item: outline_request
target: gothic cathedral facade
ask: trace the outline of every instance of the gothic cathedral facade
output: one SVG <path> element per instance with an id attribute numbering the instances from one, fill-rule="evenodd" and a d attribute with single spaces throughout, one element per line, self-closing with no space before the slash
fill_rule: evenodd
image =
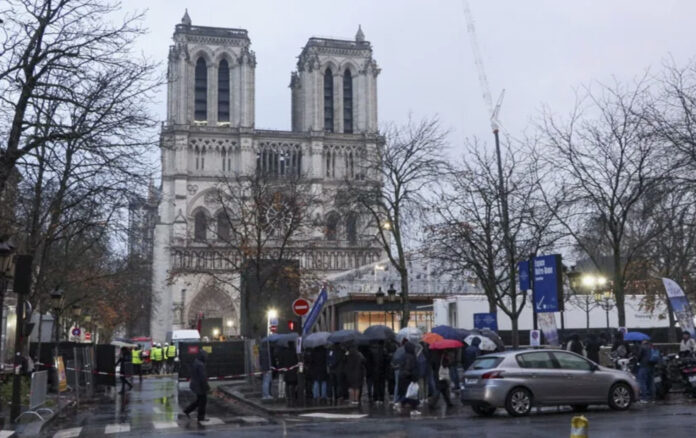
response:
<path id="1" fill-rule="evenodd" d="M 186 13 L 180 24 L 176 25 L 168 60 L 167 116 L 161 132 L 161 195 L 155 229 L 153 256 L 151 335 L 155 341 L 164 341 L 167 331 L 192 327 L 198 315 L 222 319 L 224 336 L 239 334 L 240 307 L 239 276 L 226 262 L 227 243 L 216 241 L 214 233 L 205 234 L 205 225 L 196 232 L 197 224 L 213 225 L 222 218 L 213 193 L 221 177 L 278 168 L 278 157 L 296 157 L 284 164 L 307 176 L 322 202 L 314 212 L 314 228 L 301 238 L 307 243 L 293 254 L 301 268 L 321 277 L 367 265 L 381 258 L 382 252 L 374 237 L 376 230 L 368 224 L 368 219 L 356 213 L 341 214 L 333 204 L 340 186 L 348 179 L 380 184 L 356 170 L 355 160 L 378 152 L 381 145 L 377 120 L 377 77 L 380 71 L 372 55 L 372 48 L 359 28 L 354 40 L 310 38 L 300 54 L 296 71 L 290 75 L 292 131 L 255 130 L 255 75 L 256 59 L 246 30 L 193 25 Z"/>

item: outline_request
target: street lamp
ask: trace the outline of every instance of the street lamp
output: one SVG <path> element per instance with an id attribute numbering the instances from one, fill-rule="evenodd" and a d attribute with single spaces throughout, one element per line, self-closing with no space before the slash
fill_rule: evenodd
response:
<path id="1" fill-rule="evenodd" d="M 56 348 L 59 341 L 59 321 L 60 315 L 63 305 L 63 297 L 64 293 L 62 289 L 57 286 L 50 293 L 51 305 L 54 311 L 54 334 L 55 338 Z"/>
<path id="2" fill-rule="evenodd" d="M 393 283 L 391 283 L 389 288 L 387 291 L 389 297 L 389 301 L 392 302 L 394 302 L 395 301 L 396 291 L 393 286 Z"/>
<path id="3" fill-rule="evenodd" d="M 385 294 L 382 290 L 381 285 L 378 289 L 378 290 L 376 293 L 376 304 L 380 306 L 384 304 L 384 298 Z"/>

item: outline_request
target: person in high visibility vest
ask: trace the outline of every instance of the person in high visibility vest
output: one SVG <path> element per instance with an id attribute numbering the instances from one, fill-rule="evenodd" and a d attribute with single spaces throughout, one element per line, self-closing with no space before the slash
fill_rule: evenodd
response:
<path id="1" fill-rule="evenodd" d="M 156 343 L 151 350 L 151 359 L 153 366 L 153 374 L 160 374 L 161 370 L 161 366 L 163 359 L 163 351 L 160 344 Z"/>
<path id="2" fill-rule="evenodd" d="M 133 365 L 134 371 L 134 375 L 137 374 L 141 383 L 142 383 L 142 366 L 143 362 L 142 357 L 142 347 L 143 346 L 139 345 L 131 351 L 132 356 L 131 360 Z"/>
<path id="3" fill-rule="evenodd" d="M 167 373 L 174 373 L 174 360 L 176 356 L 176 348 L 174 344 L 170 345 L 167 343 L 165 343 L 164 350 L 164 355 L 166 363 Z"/>

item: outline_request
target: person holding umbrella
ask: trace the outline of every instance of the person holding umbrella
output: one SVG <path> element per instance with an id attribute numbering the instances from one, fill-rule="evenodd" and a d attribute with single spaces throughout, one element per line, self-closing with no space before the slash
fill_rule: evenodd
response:
<path id="1" fill-rule="evenodd" d="M 478 337 L 474 337 L 472 340 L 470 345 L 464 350 L 463 365 L 463 369 L 466 371 L 473 363 L 480 354 L 479 346 L 481 343 L 481 339 Z"/>

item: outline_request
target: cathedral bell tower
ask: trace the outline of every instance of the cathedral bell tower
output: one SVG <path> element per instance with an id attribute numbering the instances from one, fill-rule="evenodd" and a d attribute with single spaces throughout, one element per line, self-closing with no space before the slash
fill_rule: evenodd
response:
<path id="1" fill-rule="evenodd" d="M 297 71 L 292 73 L 290 87 L 292 91 L 292 131 L 322 131 L 332 133 L 374 133 L 378 131 L 377 116 L 377 98 L 376 79 L 380 71 L 376 62 L 372 57 L 372 48 L 359 27 L 354 41 L 311 37 L 300 54 L 297 64 Z"/>
<path id="2" fill-rule="evenodd" d="M 170 46 L 168 61 L 168 91 L 167 120 L 169 125 L 186 125 L 227 126 L 242 128 L 253 128 L 254 124 L 255 53 L 249 49 L 250 41 L 246 30 L 193 25 L 187 11 L 173 33 L 174 45 Z"/>

